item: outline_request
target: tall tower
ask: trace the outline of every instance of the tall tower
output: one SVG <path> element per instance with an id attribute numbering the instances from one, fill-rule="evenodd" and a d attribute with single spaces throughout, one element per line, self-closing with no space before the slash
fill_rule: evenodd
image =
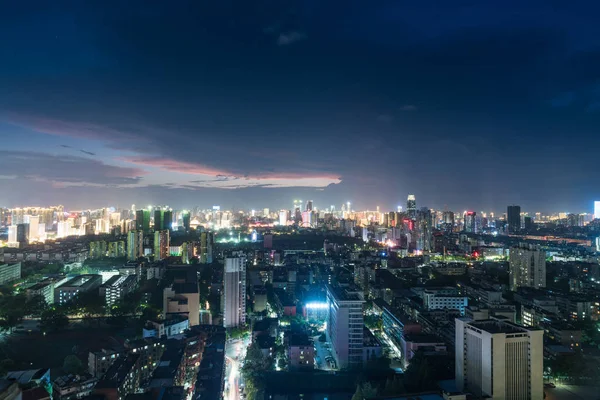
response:
<path id="1" fill-rule="evenodd" d="M 154 254 L 155 260 L 162 260 L 168 257 L 169 253 L 169 243 L 170 239 L 168 230 L 160 230 L 154 232 Z"/>
<path id="2" fill-rule="evenodd" d="M 476 218 L 476 212 L 474 211 L 467 211 L 464 215 L 464 231 L 467 232 L 472 233 L 476 233 L 477 231 Z"/>
<path id="3" fill-rule="evenodd" d="M 127 248 L 128 261 L 136 261 L 139 257 L 143 256 L 143 232 L 139 230 L 132 230 L 128 233 Z"/>
<path id="4" fill-rule="evenodd" d="M 136 230 L 140 231 L 147 232 L 150 230 L 150 211 L 146 209 L 136 210 Z"/>
<path id="5" fill-rule="evenodd" d="M 223 291 L 223 325 L 226 329 L 246 324 L 246 261 L 245 257 L 230 257 L 225 259 Z"/>
<path id="6" fill-rule="evenodd" d="M 363 351 L 363 310 L 365 302 L 360 292 L 355 292 L 339 287 L 327 285 L 327 301 L 328 307 L 327 336 L 332 345 L 333 354 L 335 358 L 339 368 L 356 368 L 362 366 L 363 359 L 362 355 Z"/>
<path id="7" fill-rule="evenodd" d="M 416 204 L 416 199 L 415 195 L 409 194 L 407 198 L 407 211 L 409 218 L 415 220 L 417 211 Z"/>
<path id="8" fill-rule="evenodd" d="M 511 205 L 507 207 L 507 215 L 508 233 L 517 233 L 521 228 L 521 207 L 517 205 Z"/>

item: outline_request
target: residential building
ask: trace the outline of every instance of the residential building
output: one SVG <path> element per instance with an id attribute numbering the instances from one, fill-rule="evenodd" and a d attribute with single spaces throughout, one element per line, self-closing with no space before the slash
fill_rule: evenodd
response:
<path id="1" fill-rule="evenodd" d="M 99 350 L 101 351 L 89 352 L 88 355 L 88 372 L 93 376 L 97 378 L 101 378 L 108 370 L 111 365 L 120 357 L 124 354 L 115 350 L 103 349 Z"/>
<path id="2" fill-rule="evenodd" d="M 507 207 L 507 222 L 508 232 L 513 234 L 519 232 L 521 228 L 521 207 L 517 205 L 512 205 Z"/>
<path id="3" fill-rule="evenodd" d="M 66 400 L 70 400 L 81 399 L 90 395 L 99 379 L 95 377 L 85 374 L 83 375 L 68 375 L 60 377 L 54 380 L 52 387 L 53 399 Z"/>
<path id="4" fill-rule="evenodd" d="M 111 366 L 96 385 L 94 390 L 94 394 L 103 395 L 106 400 L 124 400 L 127 395 L 136 393 L 140 388 L 142 377 L 142 371 L 143 367 L 140 354 L 130 354 L 126 356 L 118 358 Z"/>
<path id="5" fill-rule="evenodd" d="M 493 400 L 524 399 L 543 399 L 543 331 L 528 329 L 514 324 L 493 319 L 478 321 L 471 321 L 466 318 L 457 318 L 455 322 L 456 362 L 456 384 L 459 391 L 467 391 L 476 396 L 485 397 Z"/>
<path id="6" fill-rule="evenodd" d="M 10 282 L 21 278 L 21 263 L 7 264 L 0 264 L 0 286 Z"/>
<path id="7" fill-rule="evenodd" d="M 459 310 L 462 316 L 465 312 L 465 309 L 468 305 L 468 297 L 460 295 L 458 290 L 454 288 L 429 288 L 424 290 L 422 295 L 423 299 L 423 305 L 426 310 L 436 310 L 440 309 Z"/>
<path id="8" fill-rule="evenodd" d="M 289 338 L 287 350 L 288 366 L 290 370 L 297 370 L 314 369 L 314 345 L 307 334 L 298 334 L 292 334 Z"/>
<path id="9" fill-rule="evenodd" d="M 246 259 L 243 257 L 230 257 L 225 259 L 223 285 L 223 326 L 226 328 L 237 327 L 246 323 Z"/>
<path id="10" fill-rule="evenodd" d="M 110 307 L 123 298 L 129 293 L 133 292 L 137 286 L 137 275 L 114 275 L 106 282 L 100 286 L 100 295 L 105 298 L 105 303 L 107 307 Z"/>
<path id="11" fill-rule="evenodd" d="M 63 304 L 71 300 L 79 294 L 85 292 L 97 289 L 102 284 L 102 275 L 80 275 L 71 279 L 54 289 L 54 303 Z"/>
<path id="12" fill-rule="evenodd" d="M 348 288 L 336 287 L 327 284 L 327 300 L 329 312 L 327 324 L 327 336 L 332 345 L 332 352 L 339 368 L 356 368 L 362 366 L 363 360 L 363 309 L 365 301 L 361 293 Z"/>
<path id="13" fill-rule="evenodd" d="M 163 292 L 163 317 L 167 319 L 184 317 L 189 319 L 189 326 L 195 326 L 199 324 L 200 307 L 199 302 L 199 291 L 197 277 L 195 270 L 187 270 L 179 277 L 175 278 L 173 283 L 165 288 Z"/>
<path id="14" fill-rule="evenodd" d="M 143 337 L 146 338 L 151 337 L 162 338 L 164 335 L 168 339 L 181 334 L 185 331 L 189 329 L 189 321 L 186 317 L 185 319 L 175 319 L 155 321 L 148 321 L 143 329 Z"/>
<path id="15" fill-rule="evenodd" d="M 169 256 L 169 230 L 154 231 L 154 260 L 163 260 Z"/>
<path id="16" fill-rule="evenodd" d="M 511 291 L 515 291 L 520 287 L 530 287 L 538 289 L 546 286 L 546 253 L 538 246 L 526 244 L 522 244 L 517 246 L 511 247 L 509 254 L 509 283 Z"/>
<path id="17" fill-rule="evenodd" d="M 143 242 L 143 231 L 139 230 L 132 230 L 128 232 L 127 251 L 127 256 L 129 261 L 134 261 L 143 256 L 144 255 Z"/>

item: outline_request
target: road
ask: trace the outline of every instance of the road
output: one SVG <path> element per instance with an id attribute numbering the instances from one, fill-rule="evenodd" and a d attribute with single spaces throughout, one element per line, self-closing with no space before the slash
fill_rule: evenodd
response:
<path id="1" fill-rule="evenodd" d="M 558 384 L 556 388 L 544 388 L 546 395 L 546 400 L 596 400 L 600 399 L 600 391 L 597 387 L 591 386 L 581 386 Z"/>
<path id="2" fill-rule="evenodd" d="M 225 399 L 230 400 L 240 400 L 241 370 L 241 360 L 244 359 L 247 347 L 249 343 L 249 339 L 243 339 L 239 340 L 234 340 L 226 343 L 225 350 L 227 363 L 226 374 L 226 380 Z"/>
<path id="3" fill-rule="evenodd" d="M 329 356 L 333 357 L 331 351 L 325 347 L 325 343 L 319 341 L 317 336 L 313 337 L 316 352 L 315 355 L 316 361 L 316 367 L 317 369 L 329 371 L 332 370 L 331 368 L 325 360 L 325 358 Z"/>

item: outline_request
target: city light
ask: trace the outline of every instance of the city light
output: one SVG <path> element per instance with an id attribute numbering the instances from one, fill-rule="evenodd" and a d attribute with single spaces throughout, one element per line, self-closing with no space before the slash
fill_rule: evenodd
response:
<path id="1" fill-rule="evenodd" d="M 311 302 L 306 304 L 306 308 L 309 309 L 327 309 L 328 307 L 328 303 L 326 302 Z"/>

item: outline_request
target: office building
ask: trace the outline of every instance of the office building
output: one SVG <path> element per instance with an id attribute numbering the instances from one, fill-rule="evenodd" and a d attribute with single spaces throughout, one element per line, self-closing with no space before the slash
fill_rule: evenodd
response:
<path id="1" fill-rule="evenodd" d="M 424 252 L 430 252 L 432 249 L 432 235 L 433 223 L 431 211 L 427 208 L 423 208 L 417 212 L 416 227 L 417 232 L 416 249 Z"/>
<path id="2" fill-rule="evenodd" d="M 0 264 L 0 286 L 5 284 L 21 278 L 21 263 L 7 264 Z"/>
<path id="3" fill-rule="evenodd" d="M 55 288 L 54 295 L 54 302 L 60 304 L 64 304 L 71 300 L 81 293 L 97 289 L 102 283 L 102 275 L 80 275 L 71 279 L 59 286 Z"/>
<path id="4" fill-rule="evenodd" d="M 144 256 L 143 243 L 143 231 L 139 230 L 133 230 L 128 233 L 127 250 L 127 256 L 129 261 L 136 261 L 140 257 Z"/>
<path id="5" fill-rule="evenodd" d="M 546 286 L 546 253 L 539 246 L 526 244 L 522 244 L 510 248 L 509 255 L 509 280 L 510 290 L 515 291 L 520 287 L 530 287 L 538 289 Z"/>
<path id="6" fill-rule="evenodd" d="M 455 222 L 455 217 L 454 212 L 450 211 L 444 211 L 442 215 L 442 227 L 444 231 L 450 232 L 453 230 Z"/>
<path id="7" fill-rule="evenodd" d="M 136 213 L 136 218 L 135 222 L 136 230 L 145 232 L 149 232 L 150 228 L 150 210 L 143 209 L 141 210 L 137 210 Z"/>
<path id="8" fill-rule="evenodd" d="M 417 208 L 416 207 L 416 199 L 415 195 L 410 194 L 407 198 L 407 211 L 409 218 L 414 220 L 416 217 Z"/>
<path id="9" fill-rule="evenodd" d="M 521 228 L 521 207 L 517 205 L 512 205 L 507 207 L 507 220 L 508 232 L 513 234 L 519 232 Z"/>
<path id="10" fill-rule="evenodd" d="M 289 218 L 289 212 L 286 210 L 281 210 L 279 213 L 279 225 L 287 225 L 287 222 Z"/>
<path id="11" fill-rule="evenodd" d="M 309 211 L 309 212 L 313 210 L 313 202 L 312 200 L 308 200 L 306 204 L 306 208 L 305 211 Z"/>
<path id="12" fill-rule="evenodd" d="M 223 285 L 223 326 L 226 328 L 237 327 L 246 323 L 246 261 L 245 257 L 225 258 Z"/>
<path id="13" fill-rule="evenodd" d="M 110 308 L 113 305 L 124 298 L 129 293 L 133 292 L 137 285 L 137 275 L 114 275 L 110 279 L 100 286 L 100 295 L 105 298 L 105 305 Z"/>
<path id="14" fill-rule="evenodd" d="M 543 331 L 528 329 L 511 323 L 493 319 L 478 321 L 472 321 L 467 318 L 457 318 L 455 325 L 455 338 L 456 350 L 455 355 L 456 383 L 458 390 L 472 393 L 476 396 L 497 400 L 543 399 L 543 389 Z"/>
<path id="15" fill-rule="evenodd" d="M 170 239 L 168 230 L 154 231 L 154 260 L 163 260 L 169 256 L 169 249 Z"/>
<path id="16" fill-rule="evenodd" d="M 365 302 L 363 298 L 362 293 L 345 288 L 331 286 L 327 284 L 327 303 L 328 307 L 327 336 L 332 345 L 332 351 L 338 368 L 357 368 L 362 366 L 363 358 L 363 308 Z"/>
<path id="17" fill-rule="evenodd" d="M 468 297 L 460 295 L 457 289 L 449 287 L 443 288 L 428 288 L 424 290 L 422 296 L 423 300 L 423 304 L 426 310 L 436 310 L 440 309 L 459 310 L 461 315 L 465 315 L 465 310 L 468 305 Z"/>
<path id="18" fill-rule="evenodd" d="M 31 243 L 32 242 L 38 241 L 39 237 L 39 216 L 30 215 L 26 215 L 25 217 L 24 215 L 24 223 L 29 225 L 28 226 L 29 231 L 28 235 L 28 239 Z"/>
<path id="19" fill-rule="evenodd" d="M 22 247 L 28 244 L 29 242 L 29 225 L 25 223 L 22 223 L 17 225 L 17 243 L 18 241 L 20 247 Z"/>

